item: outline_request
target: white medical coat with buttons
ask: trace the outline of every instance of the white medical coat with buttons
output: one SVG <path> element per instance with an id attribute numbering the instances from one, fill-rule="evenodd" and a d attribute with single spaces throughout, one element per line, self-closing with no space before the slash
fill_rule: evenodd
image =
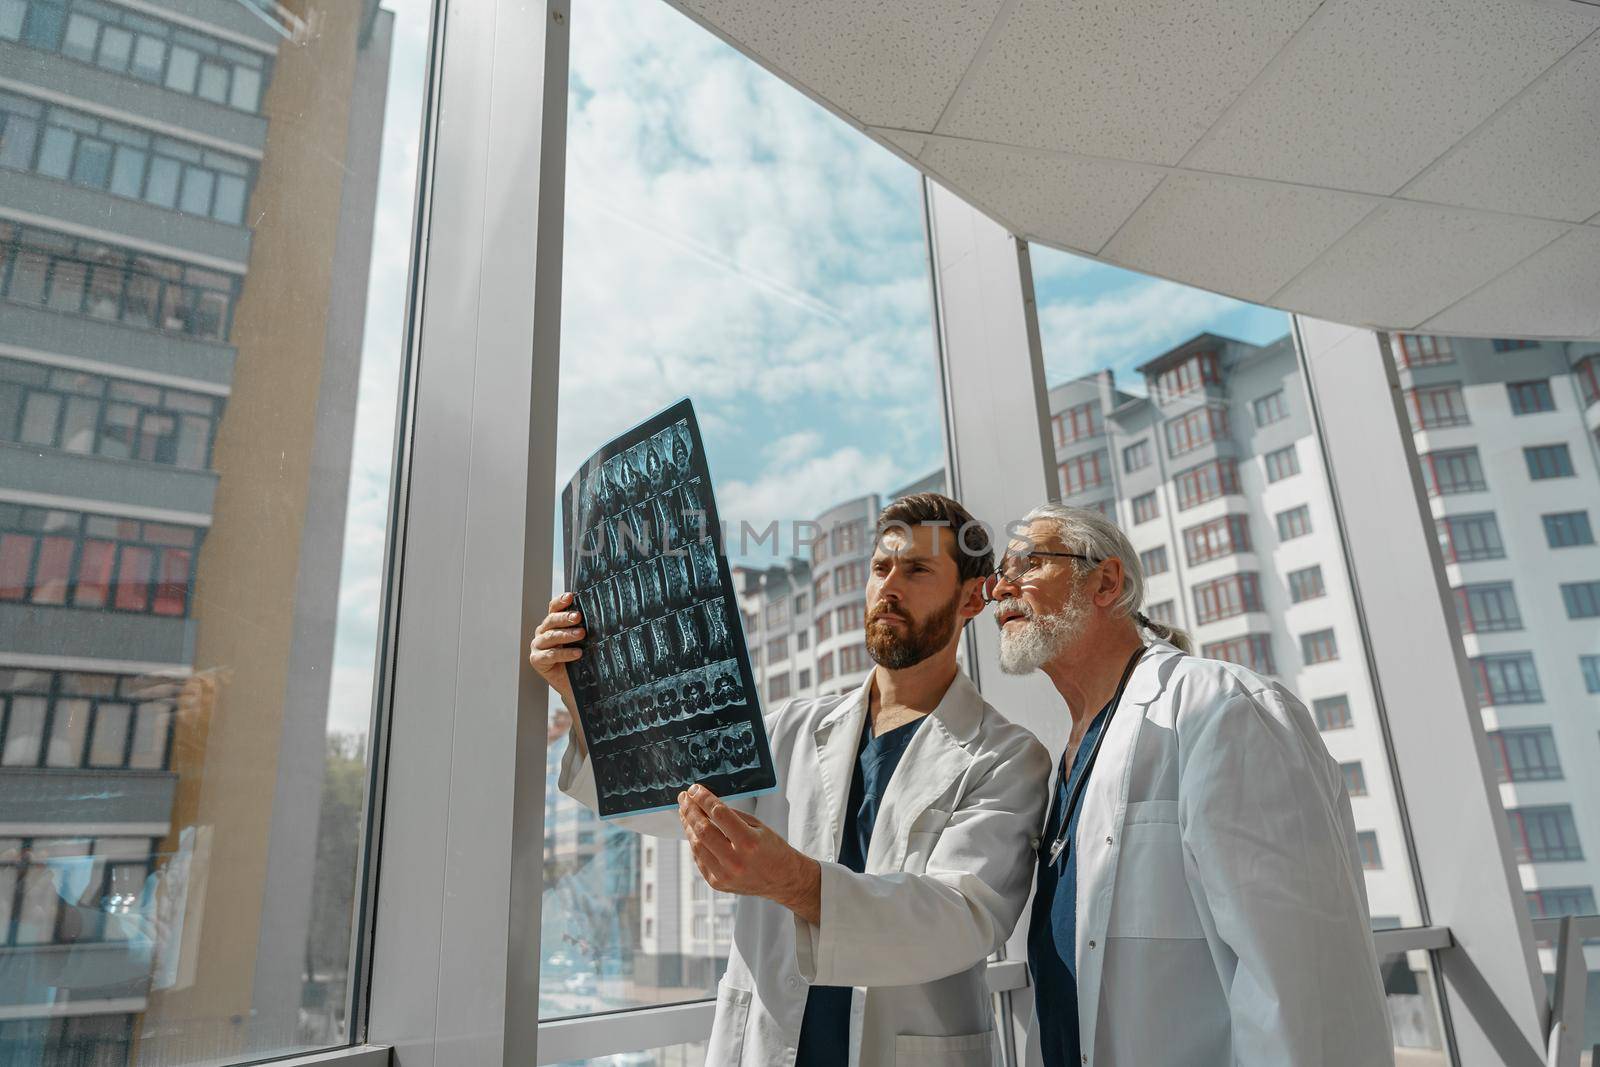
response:
<path id="1" fill-rule="evenodd" d="M 1098 1067 L 1259 1067 L 1365 1067 L 1394 1063 L 1389 1018 L 1372 939 L 1352 813 L 1340 773 L 1303 704 L 1281 686 L 1233 664 L 1184 655 L 1159 641 L 1146 650 L 1109 725 L 1082 799 L 1077 834 L 1077 966 L 1082 1063 Z M 1043 1062 L 1030 1032 L 1028 1064 Z"/>
<path id="2" fill-rule="evenodd" d="M 882 799 L 862 875 L 831 861 L 838 853 L 872 679 L 850 695 L 792 701 L 766 719 L 780 791 L 738 803 L 809 856 L 821 860 L 821 925 L 813 927 L 779 904 L 757 897 L 739 897 L 727 974 L 720 983 L 707 1067 L 780 1067 L 793 1062 L 810 984 L 857 987 L 852 999 L 851 1067 L 992 1067 L 996 1045 L 985 959 L 1006 942 L 1028 897 L 1047 796 L 1050 758 L 1033 734 L 1001 717 L 960 673 L 909 743 Z M 569 746 L 561 767 L 560 789 L 592 808 L 597 803 L 592 768 Z M 618 825 L 656 836 L 683 836 L 676 811 L 617 820 Z"/>

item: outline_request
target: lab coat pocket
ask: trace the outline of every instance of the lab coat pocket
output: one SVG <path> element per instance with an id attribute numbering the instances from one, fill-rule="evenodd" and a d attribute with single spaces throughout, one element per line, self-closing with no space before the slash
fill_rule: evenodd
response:
<path id="1" fill-rule="evenodd" d="M 899 869 L 909 873 L 920 874 L 925 872 L 928 860 L 951 816 L 951 812 L 930 808 L 921 813 L 908 828 L 905 857 Z"/>
<path id="2" fill-rule="evenodd" d="M 728 985 L 724 982 L 718 986 L 717 1006 L 707 1047 L 706 1061 L 707 1067 L 737 1067 L 741 1062 L 752 992 Z"/>
<path id="3" fill-rule="evenodd" d="M 1113 898 L 1107 933 L 1108 937 L 1171 939 L 1201 939 L 1205 934 L 1191 897 L 1185 875 L 1181 834 L 1177 820 L 1177 802 L 1164 800 L 1129 804 L 1125 818 Z"/>
<path id="4" fill-rule="evenodd" d="M 991 1067 L 995 1060 L 995 1035 L 992 1031 L 972 1035 L 936 1036 L 898 1035 L 895 1040 L 895 1062 L 897 1066 L 912 1065 L 931 1067 Z"/>

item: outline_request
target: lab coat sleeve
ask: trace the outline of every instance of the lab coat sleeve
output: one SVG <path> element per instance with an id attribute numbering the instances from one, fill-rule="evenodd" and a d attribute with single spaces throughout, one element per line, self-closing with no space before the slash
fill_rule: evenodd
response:
<path id="1" fill-rule="evenodd" d="M 560 790 L 592 811 L 598 812 L 598 792 L 591 760 L 578 752 L 578 747 L 569 736 L 567 746 L 562 758 L 558 780 Z M 610 825 L 651 837 L 683 839 L 686 835 L 676 809 L 610 820 Z M 731 807 L 754 814 L 754 798 L 736 798 L 726 801 Z M 767 716 L 766 723 L 769 739 L 773 736 L 775 719 L 788 708 Z"/>
<path id="2" fill-rule="evenodd" d="M 1179 716 L 1179 820 L 1190 892 L 1214 920 L 1216 936 L 1227 947 L 1213 946 L 1228 991 L 1234 1060 L 1241 1067 L 1393 1064 L 1388 1014 L 1377 966 L 1348 801 L 1305 709 L 1291 698 L 1269 691 L 1234 695 L 1215 706 Z"/>
<path id="3" fill-rule="evenodd" d="M 842 986 L 910 985 L 932 981 L 969 969 L 1005 943 L 1016 923 L 1028 896 L 1034 869 L 1034 846 L 1043 821 L 1051 763 L 1045 748 L 1021 729 L 1006 753 L 965 796 L 934 844 L 923 873 L 858 874 L 834 862 L 821 863 L 821 923 L 815 926 L 796 918 L 796 945 L 800 974 L 814 984 Z"/>

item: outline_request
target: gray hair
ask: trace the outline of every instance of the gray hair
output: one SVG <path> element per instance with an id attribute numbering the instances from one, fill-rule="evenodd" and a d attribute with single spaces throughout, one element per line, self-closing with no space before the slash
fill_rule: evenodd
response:
<path id="1" fill-rule="evenodd" d="M 1148 618 L 1141 610 L 1144 596 L 1144 576 L 1138 554 L 1120 527 L 1097 510 L 1073 507 L 1051 502 L 1034 508 L 1021 520 L 1025 525 L 1040 520 L 1051 522 L 1064 546 L 1088 556 L 1091 566 L 1112 558 L 1120 561 L 1124 575 L 1121 593 L 1111 608 L 1116 615 L 1132 618 L 1138 626 L 1187 653 L 1193 653 L 1193 640 L 1186 631 Z"/>

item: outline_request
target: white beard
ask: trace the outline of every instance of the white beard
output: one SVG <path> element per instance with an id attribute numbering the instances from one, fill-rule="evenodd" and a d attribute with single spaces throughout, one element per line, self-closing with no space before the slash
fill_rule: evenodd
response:
<path id="1" fill-rule="evenodd" d="M 1000 629 L 999 665 L 1004 673 L 1015 675 L 1028 674 L 1040 669 L 1067 649 L 1082 635 L 1091 616 L 1091 609 L 1086 597 L 1075 591 L 1056 614 L 1037 617 L 1026 604 L 1016 598 L 996 604 L 996 611 L 1019 610 L 1025 614 L 1026 622 Z"/>

